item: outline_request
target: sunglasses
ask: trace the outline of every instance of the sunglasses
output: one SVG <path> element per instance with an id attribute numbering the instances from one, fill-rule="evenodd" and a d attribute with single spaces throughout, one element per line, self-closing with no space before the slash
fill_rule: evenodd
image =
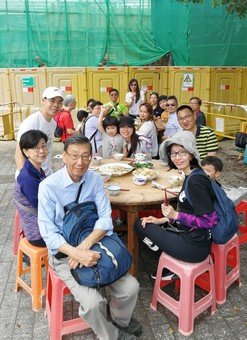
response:
<path id="1" fill-rule="evenodd" d="M 166 104 L 166 107 L 172 106 L 173 107 L 177 106 L 175 105 L 177 104 Z"/>
<path id="2" fill-rule="evenodd" d="M 137 84 L 136 83 L 132 83 L 132 84 L 129 85 L 131 86 L 137 86 Z"/>

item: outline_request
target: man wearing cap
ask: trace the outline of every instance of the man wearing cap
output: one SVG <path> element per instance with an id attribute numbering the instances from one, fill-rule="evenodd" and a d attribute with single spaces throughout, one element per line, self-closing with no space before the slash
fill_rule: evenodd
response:
<path id="1" fill-rule="evenodd" d="M 128 115 L 128 111 L 124 104 L 118 103 L 119 93 L 119 92 L 117 89 L 113 88 L 109 91 L 110 102 L 109 102 L 103 105 L 106 107 L 109 107 L 107 114 L 108 115 L 119 118 L 124 115 Z"/>
<path id="2" fill-rule="evenodd" d="M 46 160 L 42 165 L 42 167 L 45 172 L 46 176 L 50 175 L 52 172 L 51 162 L 52 156 L 52 149 L 54 132 L 57 124 L 53 118 L 61 109 L 63 101 L 63 93 L 59 88 L 55 87 L 49 87 L 44 90 L 42 95 L 41 110 L 34 113 L 29 116 L 20 124 L 18 133 L 17 138 L 18 143 L 16 145 L 15 158 L 17 169 L 16 177 L 18 174 L 19 170 L 23 167 L 25 160 L 19 147 L 19 143 L 21 135 L 25 132 L 31 130 L 40 130 L 45 133 L 49 137 L 47 142 L 49 149 L 48 156 Z"/>

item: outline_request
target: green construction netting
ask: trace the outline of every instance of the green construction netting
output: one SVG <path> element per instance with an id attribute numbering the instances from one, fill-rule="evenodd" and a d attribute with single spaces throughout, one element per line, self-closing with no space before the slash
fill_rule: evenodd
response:
<path id="1" fill-rule="evenodd" d="M 205 0 L 204 5 L 186 5 L 170 0 L 0 0 L 0 67 L 30 67 L 37 66 L 36 56 L 40 56 L 42 61 L 49 67 L 74 66 L 123 65 L 147 65 L 159 59 L 171 50 L 175 65 L 240 65 L 246 65 L 247 25 L 247 19 L 240 19 L 233 15 L 228 15 L 223 7 L 212 9 L 210 0 Z"/>
<path id="2" fill-rule="evenodd" d="M 173 56 L 175 65 L 187 66 L 188 65 L 221 66 L 245 66 L 247 61 L 246 55 L 247 47 L 247 18 L 241 19 L 234 15 L 227 14 L 223 6 L 212 8 L 212 4 L 211 0 L 204 0 L 204 4 L 191 4 L 187 5 L 179 3 L 175 1 L 157 0 L 153 0 L 151 16 L 152 20 L 152 31 L 159 46 L 165 50 L 170 50 Z"/>
<path id="3" fill-rule="evenodd" d="M 35 59 L 37 55 L 49 66 L 98 66 L 103 60 L 110 65 L 141 65 L 148 64 L 162 57 L 166 53 L 157 44 L 151 32 L 150 7 L 150 0 L 65 0 L 0 0 L 0 7 L 1 36 L 0 45 L 0 67 L 25 67 L 38 66 Z"/>

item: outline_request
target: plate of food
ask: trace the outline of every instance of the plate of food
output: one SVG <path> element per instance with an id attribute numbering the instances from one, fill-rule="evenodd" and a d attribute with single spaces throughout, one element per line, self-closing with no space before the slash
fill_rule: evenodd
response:
<path id="1" fill-rule="evenodd" d="M 100 166 L 99 169 L 100 172 L 106 174 L 113 176 L 121 176 L 126 174 L 132 171 L 133 169 L 133 167 L 127 164 L 121 163 L 112 163 L 108 164 L 105 164 Z"/>
<path id="2" fill-rule="evenodd" d="M 154 165 L 150 162 L 142 161 L 135 161 L 132 165 L 134 166 L 132 167 L 139 168 L 152 168 L 153 166 Z"/>
<path id="3" fill-rule="evenodd" d="M 156 178 L 159 174 L 158 171 L 154 170 L 155 169 L 145 168 L 139 168 L 133 171 L 133 176 L 143 176 L 147 177 L 148 180 L 152 180 Z"/>

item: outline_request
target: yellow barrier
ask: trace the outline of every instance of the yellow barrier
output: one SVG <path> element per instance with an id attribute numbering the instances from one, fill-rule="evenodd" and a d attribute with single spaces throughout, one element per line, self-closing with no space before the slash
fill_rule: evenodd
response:
<path id="1" fill-rule="evenodd" d="M 0 104 L 0 140 L 11 140 L 15 139 L 15 133 L 18 129 L 19 125 L 22 120 L 22 110 L 20 104 L 17 102 L 9 102 L 11 103 L 6 103 Z"/>
<path id="2" fill-rule="evenodd" d="M 247 124 L 247 105 L 241 105 L 231 104 L 212 102 L 203 102 L 206 106 L 208 108 L 208 112 L 205 112 L 207 117 L 207 125 L 214 129 L 217 136 L 223 137 L 230 138 L 234 139 L 237 132 L 242 131 L 244 124 Z M 241 114 L 238 113 L 241 111 Z"/>

